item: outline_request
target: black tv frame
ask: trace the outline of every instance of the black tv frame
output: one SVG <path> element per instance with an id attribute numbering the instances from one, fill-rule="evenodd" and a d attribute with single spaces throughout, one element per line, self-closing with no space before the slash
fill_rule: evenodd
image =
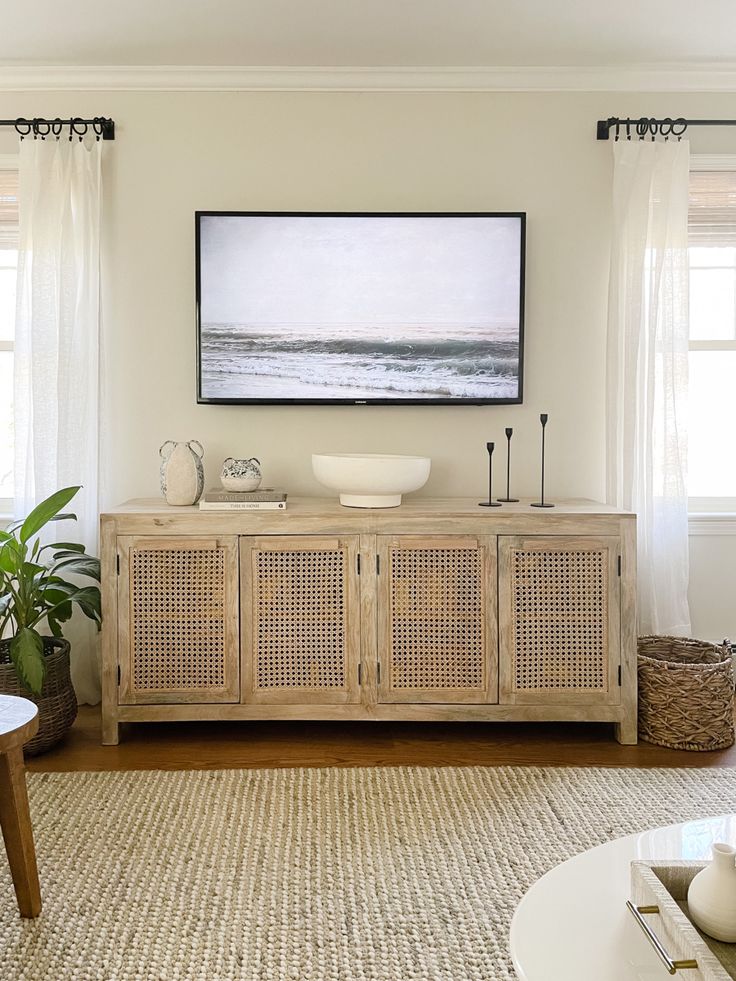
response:
<path id="1" fill-rule="evenodd" d="M 250 405 L 379 405 L 387 406 L 418 405 L 476 406 L 521 404 L 523 400 L 525 281 L 526 251 L 526 212 L 363 212 L 265 211 L 238 211 L 196 210 L 195 214 L 196 346 L 196 372 L 197 404 Z M 518 395 L 514 398 L 483 399 L 473 398 L 400 399 L 370 398 L 363 399 L 339 398 L 312 399 L 300 398 L 290 399 L 252 398 L 204 398 L 201 389 L 202 375 L 201 352 L 201 301 L 200 220 L 204 217 L 390 217 L 466 218 L 479 217 L 520 218 L 519 335 L 519 358 Z"/>

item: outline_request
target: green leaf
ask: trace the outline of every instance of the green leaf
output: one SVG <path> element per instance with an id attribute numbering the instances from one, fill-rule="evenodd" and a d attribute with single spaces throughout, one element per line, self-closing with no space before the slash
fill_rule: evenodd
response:
<path id="1" fill-rule="evenodd" d="M 42 547 L 42 550 L 47 549 L 56 549 L 61 551 L 59 552 L 64 552 L 68 551 L 78 553 L 85 553 L 85 546 L 77 543 L 57 542 L 47 544 Z"/>
<path id="2" fill-rule="evenodd" d="M 23 577 L 32 579 L 40 573 L 44 573 L 47 571 L 45 567 L 32 562 L 23 562 L 20 572 Z"/>
<path id="3" fill-rule="evenodd" d="M 44 594 L 45 609 L 53 609 L 53 616 L 61 622 L 65 622 L 71 618 L 72 612 L 72 600 L 75 590 L 67 591 L 47 589 Z"/>
<path id="4" fill-rule="evenodd" d="M 51 588 L 55 589 L 64 593 L 65 595 L 70 596 L 78 590 L 79 586 L 68 582 L 57 576 L 53 575 L 48 575 L 45 579 L 46 584 L 50 584 Z"/>
<path id="5" fill-rule="evenodd" d="M 25 543 L 64 508 L 80 490 L 80 486 L 65 488 L 56 492 L 36 506 L 25 519 L 20 529 L 20 541 Z"/>
<path id="6" fill-rule="evenodd" d="M 49 520 L 53 522 L 58 521 L 62 521 L 71 520 L 75 521 L 78 520 L 77 515 L 71 512 L 64 512 L 53 516 Z"/>
<path id="7" fill-rule="evenodd" d="M 65 575 L 72 573 L 87 576 L 100 582 L 100 563 L 98 559 L 94 557 L 84 555 L 64 560 L 54 565 L 53 570 L 56 573 L 63 569 Z"/>
<path id="8" fill-rule="evenodd" d="M 26 551 L 25 547 L 21 545 L 13 539 L 0 547 L 0 570 L 11 575 L 17 575 L 22 565 Z"/>
<path id="9" fill-rule="evenodd" d="M 35 695 L 40 695 L 43 684 L 46 666 L 43 654 L 43 642 L 39 634 L 33 629 L 24 627 L 11 639 L 9 647 L 10 656 L 21 683 Z"/>
<path id="10" fill-rule="evenodd" d="M 63 633 L 61 627 L 56 618 L 55 618 L 50 615 L 46 618 L 50 629 L 53 636 L 59 638 L 63 637 Z"/>
<path id="11" fill-rule="evenodd" d="M 61 623 L 66 622 L 71 619 L 73 611 L 72 602 L 67 603 L 61 603 L 54 609 L 53 617 Z"/>
<path id="12" fill-rule="evenodd" d="M 101 622 L 101 598 L 100 591 L 97 587 L 91 586 L 79 589 L 77 593 L 71 597 L 72 601 L 77 603 L 87 617 L 99 623 Z"/>

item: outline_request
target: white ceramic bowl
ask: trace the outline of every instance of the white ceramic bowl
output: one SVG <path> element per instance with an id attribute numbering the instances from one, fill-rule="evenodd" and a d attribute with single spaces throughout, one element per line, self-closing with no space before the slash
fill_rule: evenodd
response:
<path id="1" fill-rule="evenodd" d="M 312 466 L 315 477 L 323 485 L 338 492 L 341 504 L 348 507 L 379 508 L 400 506 L 402 494 L 417 490 L 425 484 L 429 476 L 431 464 L 430 458 L 425 457 L 382 454 L 312 454 Z"/>

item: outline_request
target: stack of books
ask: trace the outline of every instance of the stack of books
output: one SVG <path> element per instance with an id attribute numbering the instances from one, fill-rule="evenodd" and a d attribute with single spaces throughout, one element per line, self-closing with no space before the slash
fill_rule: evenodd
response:
<path id="1" fill-rule="evenodd" d="M 227 491 L 220 487 L 210 489 L 204 493 L 199 503 L 199 509 L 207 510 L 285 510 L 287 494 L 282 489 L 262 488 L 254 491 L 242 492 Z"/>

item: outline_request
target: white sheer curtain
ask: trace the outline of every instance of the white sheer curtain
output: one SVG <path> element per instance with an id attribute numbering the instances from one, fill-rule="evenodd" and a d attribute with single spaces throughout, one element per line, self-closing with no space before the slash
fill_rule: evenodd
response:
<path id="1" fill-rule="evenodd" d="M 72 503 L 79 522 L 65 522 L 53 527 L 53 540 L 81 541 L 91 552 L 97 552 L 98 536 L 99 281 L 101 181 L 101 144 L 95 141 L 21 140 L 19 165 L 20 217 L 15 355 L 15 511 L 20 517 L 37 502 L 63 486 L 82 484 L 83 488 Z M 100 692 L 96 629 L 92 622 L 77 614 L 64 633 L 72 644 L 72 676 L 80 702 L 99 702 Z"/>
<path id="2" fill-rule="evenodd" d="M 609 503 L 637 512 L 639 632 L 682 635 L 691 632 L 687 593 L 689 575 L 686 472 L 687 450 L 686 410 L 688 351 L 688 206 L 689 144 L 685 142 L 622 141 L 614 144 L 613 235 L 609 295 L 607 367 L 607 491 Z"/>

